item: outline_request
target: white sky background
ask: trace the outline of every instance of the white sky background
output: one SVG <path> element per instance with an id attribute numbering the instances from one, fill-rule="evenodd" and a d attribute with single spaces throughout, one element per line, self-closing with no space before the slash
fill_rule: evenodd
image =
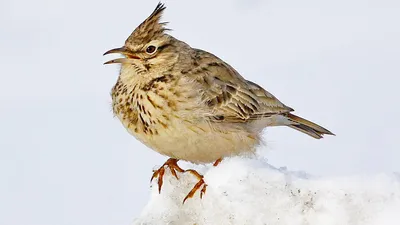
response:
<path id="1" fill-rule="evenodd" d="M 112 117 L 109 93 L 117 78 L 118 68 L 114 66 L 103 66 L 102 63 L 111 58 L 101 56 L 105 51 L 122 45 L 129 33 L 152 12 L 158 1 L 107 1 L 45 0 L 29 1 L 1 0 L 0 8 L 0 224 L 15 225 L 88 225 L 129 224 L 137 216 L 149 197 L 149 182 L 152 168 L 163 163 L 167 159 L 148 149 L 128 134 L 117 119 Z M 395 0 L 337 0 L 321 1 L 315 0 L 259 1 L 177 1 L 169 0 L 164 18 L 173 30 L 171 34 L 195 47 L 210 51 L 235 67 L 242 75 L 266 88 L 286 104 L 294 108 L 299 115 L 319 123 L 338 135 L 317 140 L 287 128 L 271 128 L 266 131 L 267 146 L 262 151 L 272 165 L 327 176 L 366 174 L 400 171 L 398 140 L 400 123 L 397 117 L 400 113 L 399 97 L 400 71 L 400 2 Z"/>

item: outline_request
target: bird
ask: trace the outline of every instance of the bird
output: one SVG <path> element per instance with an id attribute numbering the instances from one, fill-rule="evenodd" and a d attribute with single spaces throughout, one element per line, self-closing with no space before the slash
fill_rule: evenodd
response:
<path id="1" fill-rule="evenodd" d="M 189 172 L 198 178 L 198 182 L 185 197 L 184 202 L 200 190 L 200 198 L 205 194 L 207 185 L 204 181 L 203 176 L 194 170 L 184 170 L 177 163 L 182 160 L 197 164 L 214 163 L 216 167 L 223 158 L 238 155 L 254 154 L 256 148 L 262 144 L 262 132 L 266 127 L 279 126 L 286 126 L 306 134 L 316 139 L 321 139 L 325 135 L 335 135 L 320 125 L 293 114 L 293 109 L 287 106 L 266 90 L 257 84 L 244 78 L 230 65 L 211 53 L 204 50 L 193 48 L 188 44 L 170 35 L 170 29 L 166 27 L 167 23 L 160 20 L 166 8 L 165 4 L 160 2 L 153 11 L 129 36 L 122 47 L 111 49 L 103 54 L 119 54 L 123 57 L 107 61 L 103 64 L 120 64 L 119 76 L 111 92 L 113 113 L 121 122 L 128 132 L 149 148 L 169 158 L 159 169 L 155 170 L 151 179 L 158 178 L 158 191 L 161 192 L 165 170 L 169 168 L 172 175 L 178 178 L 177 172 L 182 173 Z"/>

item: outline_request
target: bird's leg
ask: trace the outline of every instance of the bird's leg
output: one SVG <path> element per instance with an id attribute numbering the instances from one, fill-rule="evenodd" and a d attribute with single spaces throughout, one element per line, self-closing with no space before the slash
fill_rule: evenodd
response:
<path id="1" fill-rule="evenodd" d="M 192 169 L 188 169 L 190 170 L 186 170 L 183 172 L 189 172 L 198 178 L 199 180 L 187 195 L 184 199 L 183 202 L 184 203 L 188 198 L 192 198 L 197 191 L 200 190 L 200 198 L 202 198 L 206 191 L 207 185 L 204 180 L 204 176 L 199 174 L 198 172 Z M 219 165 L 219 164 L 222 160 L 222 158 L 220 158 L 216 160 L 213 165 L 215 167 Z M 201 191 L 200 189 L 201 187 Z"/>
<path id="2" fill-rule="evenodd" d="M 206 191 L 207 184 L 204 181 L 203 176 L 198 173 L 197 171 L 190 169 L 189 170 L 185 170 L 185 172 L 189 172 L 198 178 L 199 180 L 187 195 L 184 199 L 183 202 L 184 203 L 188 198 L 192 198 L 198 189 L 199 190 L 200 190 L 200 198 L 202 198 Z M 201 188 L 201 190 L 199 189 Z"/>
<path id="3" fill-rule="evenodd" d="M 176 171 L 181 172 L 185 172 L 182 168 L 181 169 L 177 163 L 179 161 L 178 159 L 170 158 L 157 170 L 155 170 L 152 176 L 151 181 L 155 178 L 159 177 L 158 178 L 158 187 L 159 193 L 161 192 L 161 188 L 163 184 L 163 178 L 165 171 L 165 167 L 167 166 L 171 172 L 172 175 L 178 179 L 179 179 L 177 175 Z"/>
<path id="4" fill-rule="evenodd" d="M 216 160 L 213 165 L 215 167 L 219 165 L 222 160 L 222 158 L 220 158 Z"/>

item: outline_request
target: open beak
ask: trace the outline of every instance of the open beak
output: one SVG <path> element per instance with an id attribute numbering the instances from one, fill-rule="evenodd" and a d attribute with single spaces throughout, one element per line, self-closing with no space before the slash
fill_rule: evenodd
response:
<path id="1" fill-rule="evenodd" d="M 118 48 L 112 49 L 104 53 L 103 56 L 109 54 L 111 54 L 116 53 L 121 54 L 127 57 L 128 58 L 120 58 L 108 61 L 103 64 L 123 63 L 128 63 L 132 60 L 130 59 L 140 59 L 139 57 L 135 55 L 135 53 L 128 49 L 124 46 L 120 48 Z"/>

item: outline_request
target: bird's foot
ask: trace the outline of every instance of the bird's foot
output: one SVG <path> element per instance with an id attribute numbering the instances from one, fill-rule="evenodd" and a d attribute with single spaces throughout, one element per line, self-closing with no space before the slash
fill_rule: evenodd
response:
<path id="1" fill-rule="evenodd" d="M 207 184 L 205 182 L 203 178 L 203 175 L 200 175 L 197 171 L 190 169 L 185 171 L 185 172 L 189 172 L 198 178 L 199 180 L 187 195 L 184 199 L 183 202 L 184 203 L 188 198 L 192 198 L 197 191 L 200 190 L 200 198 L 202 198 L 206 191 Z"/>
<path id="2" fill-rule="evenodd" d="M 200 198 L 202 198 L 206 191 L 207 187 L 207 185 L 204 180 L 204 176 L 200 174 L 195 170 L 190 169 L 188 170 L 183 171 L 185 172 L 189 172 L 199 179 L 199 180 L 187 195 L 184 199 L 183 202 L 184 204 L 187 199 L 192 198 L 197 191 L 200 190 Z M 215 167 L 219 165 L 219 164 L 222 160 L 222 158 L 216 160 L 213 165 Z"/>
<path id="3" fill-rule="evenodd" d="M 168 167 L 172 175 L 178 179 L 177 172 L 183 173 L 188 172 L 192 174 L 197 178 L 200 179 L 186 196 L 183 201 L 184 204 L 187 199 L 188 199 L 193 197 L 196 192 L 200 190 L 200 198 L 202 198 L 205 193 L 207 188 L 207 184 L 205 183 L 203 175 L 199 174 L 196 170 L 191 169 L 187 170 L 184 170 L 176 163 L 180 160 L 172 158 L 170 158 L 157 170 L 155 170 L 151 178 L 151 182 L 154 178 L 158 178 L 158 190 L 160 194 L 163 183 L 163 177 L 165 173 L 165 167 Z M 218 165 L 222 160 L 223 159 L 218 159 L 213 165 L 214 167 Z"/>
<path id="4" fill-rule="evenodd" d="M 178 179 L 179 179 L 177 175 L 176 171 L 180 172 L 184 172 L 186 171 L 181 168 L 180 168 L 178 164 L 176 163 L 180 160 L 176 159 L 170 158 L 157 170 L 155 170 L 151 178 L 151 181 L 155 178 L 159 177 L 158 178 L 158 187 L 159 193 L 161 192 L 161 188 L 163 184 L 163 177 L 165 173 L 165 167 L 168 167 L 172 175 Z"/>

